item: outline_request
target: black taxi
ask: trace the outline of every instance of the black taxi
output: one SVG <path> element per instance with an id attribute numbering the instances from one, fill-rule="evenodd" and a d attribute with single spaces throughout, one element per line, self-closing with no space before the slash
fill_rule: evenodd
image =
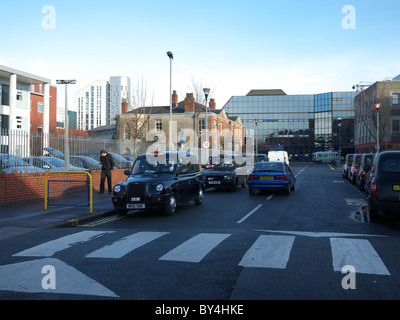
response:
<path id="1" fill-rule="evenodd" d="M 156 209 L 160 210 L 167 215 L 175 215 L 177 204 L 186 203 L 192 201 L 197 205 L 201 205 L 203 201 L 203 187 L 202 176 L 198 165 L 196 165 L 196 159 L 192 154 L 184 152 L 155 152 L 138 156 L 133 165 L 131 170 L 125 170 L 124 173 L 128 176 L 126 180 L 118 183 L 114 186 L 112 200 L 115 209 L 121 215 L 127 214 L 129 210 L 146 210 Z"/>
<path id="2" fill-rule="evenodd" d="M 203 165 L 204 170 L 201 171 L 203 178 L 205 189 L 212 188 L 222 189 L 225 188 L 231 189 L 232 191 L 236 191 L 239 184 L 244 188 L 246 187 L 247 176 L 247 172 L 248 172 L 246 163 L 243 158 L 243 163 L 237 163 L 235 155 L 231 155 L 221 154 L 223 155 L 209 157 L 207 165 Z"/>

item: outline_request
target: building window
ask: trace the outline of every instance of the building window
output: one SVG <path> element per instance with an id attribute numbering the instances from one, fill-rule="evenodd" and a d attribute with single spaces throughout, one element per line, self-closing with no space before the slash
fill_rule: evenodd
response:
<path id="1" fill-rule="evenodd" d="M 43 102 L 38 102 L 38 111 L 39 113 L 43 113 Z"/>
<path id="2" fill-rule="evenodd" d="M 392 135 L 398 136 L 399 134 L 400 136 L 400 120 L 392 120 Z"/>
<path id="3" fill-rule="evenodd" d="M 199 131 L 205 130 L 205 119 L 199 119 L 198 128 L 199 126 Z"/>
<path id="4" fill-rule="evenodd" d="M 162 120 L 158 119 L 157 121 L 156 119 L 156 133 L 161 133 L 162 131 Z"/>
<path id="5" fill-rule="evenodd" d="M 392 97 L 392 104 L 395 105 L 399 105 L 399 96 L 400 94 L 396 93 L 398 94 L 393 94 Z"/>
<path id="6" fill-rule="evenodd" d="M 130 128 L 129 124 L 125 124 L 124 133 L 124 139 L 126 140 L 130 140 Z"/>

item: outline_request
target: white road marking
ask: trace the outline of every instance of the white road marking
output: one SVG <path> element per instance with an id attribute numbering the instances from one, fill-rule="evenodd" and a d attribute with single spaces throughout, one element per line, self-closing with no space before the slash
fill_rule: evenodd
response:
<path id="1" fill-rule="evenodd" d="M 71 247 L 76 244 L 86 242 L 96 238 L 105 234 L 111 233 L 114 231 L 85 231 L 73 234 L 47 242 L 42 244 L 20 252 L 12 256 L 26 256 L 45 257 L 49 257 L 54 255 L 54 253 L 67 249 Z"/>
<path id="2" fill-rule="evenodd" d="M 237 222 L 239 224 L 246 220 L 249 217 L 255 212 L 263 205 L 261 204 L 259 205 L 254 209 Z"/>
<path id="3" fill-rule="evenodd" d="M 172 250 L 167 253 L 158 260 L 178 261 L 185 262 L 192 262 L 196 263 L 201 261 L 207 254 L 224 240 L 232 234 L 222 234 L 202 233 L 198 235 L 193 237 Z"/>
<path id="4" fill-rule="evenodd" d="M 122 257 L 132 251 L 160 237 L 169 233 L 170 232 L 138 232 L 138 233 L 128 236 L 112 244 L 108 245 L 93 252 L 87 255 L 86 257 L 93 258 L 108 258 L 117 259 Z"/>
<path id="5" fill-rule="evenodd" d="M 388 237 L 384 235 L 362 234 L 343 233 L 327 232 L 310 232 L 296 231 L 266 230 L 256 229 L 256 231 L 266 232 L 271 233 L 280 233 L 291 234 L 301 236 L 312 237 L 316 238 L 325 237 Z"/>
<path id="6" fill-rule="evenodd" d="M 295 238 L 294 236 L 283 236 L 265 235 L 261 235 L 243 257 L 239 264 L 240 266 L 247 267 L 267 268 L 284 269 L 286 268 L 289 258 L 291 249 Z"/>
<path id="7" fill-rule="evenodd" d="M 354 239 L 332 238 L 330 240 L 332 251 L 333 266 L 335 271 L 342 271 L 342 268 L 346 265 L 352 265 L 355 269 L 356 273 L 383 275 L 391 275 L 377 253 L 368 240 L 362 239 Z"/>
<path id="8" fill-rule="evenodd" d="M 1 266 L 0 267 L 0 290 L 7 291 L 32 293 L 61 294 L 68 294 L 85 295 L 109 297 L 118 297 L 115 293 L 93 280 L 74 268 L 57 259 L 51 258 L 42 259 Z M 42 281 L 48 275 L 42 271 L 44 266 L 53 266 L 55 271 L 54 280 L 55 289 L 44 289 Z"/>

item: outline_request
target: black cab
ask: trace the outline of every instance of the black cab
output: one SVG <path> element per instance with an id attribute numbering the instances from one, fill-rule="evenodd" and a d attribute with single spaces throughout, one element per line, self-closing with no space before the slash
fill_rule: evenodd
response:
<path id="1" fill-rule="evenodd" d="M 362 155 L 361 162 L 358 170 L 356 174 L 356 184 L 360 190 L 365 190 L 366 188 L 365 189 L 366 178 L 371 168 L 374 156 L 374 154 L 372 153 L 367 153 Z"/>
<path id="2" fill-rule="evenodd" d="M 387 213 L 400 214 L 400 151 L 385 151 L 375 155 L 374 160 L 370 174 L 370 184 L 368 194 L 368 206 L 370 218 L 372 220 L 379 214 L 383 215 Z"/>
<path id="3" fill-rule="evenodd" d="M 203 165 L 204 170 L 200 171 L 202 172 L 204 184 L 205 189 L 212 188 L 216 188 L 220 189 L 224 188 L 228 188 L 236 192 L 238 184 L 245 188 L 246 186 L 247 177 L 244 171 L 245 167 L 245 163 L 244 159 L 242 164 L 235 161 L 236 156 L 232 155 L 225 155 L 223 154 L 218 156 L 210 156 L 207 165 Z"/>
<path id="4" fill-rule="evenodd" d="M 130 210 L 139 210 L 156 209 L 160 210 L 167 215 L 172 215 L 176 212 L 176 208 L 178 204 L 194 201 L 195 205 L 201 205 L 203 201 L 203 189 L 202 176 L 196 159 L 192 154 L 183 152 L 155 152 L 138 156 L 133 165 L 131 170 L 125 170 L 124 173 L 128 176 L 126 180 L 119 183 L 114 186 L 112 199 L 114 207 L 120 215 L 125 215 Z"/>

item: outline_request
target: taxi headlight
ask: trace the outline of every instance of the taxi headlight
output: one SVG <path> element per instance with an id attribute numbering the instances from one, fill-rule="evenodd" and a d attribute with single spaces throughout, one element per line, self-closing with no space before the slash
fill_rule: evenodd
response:
<path id="1" fill-rule="evenodd" d="M 122 189 L 120 185 L 116 185 L 114 188 L 114 192 L 119 193 Z"/>
<path id="2" fill-rule="evenodd" d="M 164 187 L 163 184 L 159 184 L 157 185 L 156 186 L 156 191 L 161 192 L 162 191 Z"/>

